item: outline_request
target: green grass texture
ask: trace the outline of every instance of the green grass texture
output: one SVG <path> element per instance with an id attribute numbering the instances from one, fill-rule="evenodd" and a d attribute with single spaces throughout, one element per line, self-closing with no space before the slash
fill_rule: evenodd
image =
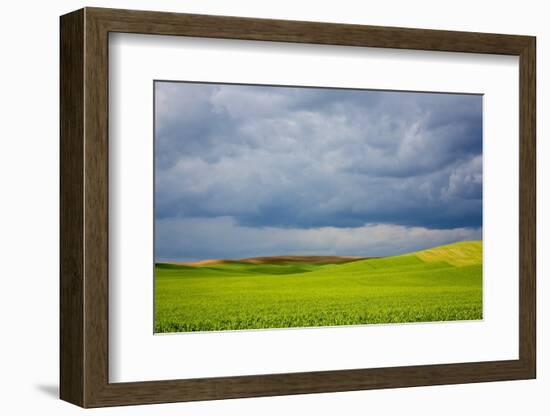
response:
<path id="1" fill-rule="evenodd" d="M 472 320 L 482 320 L 482 241 L 460 242 L 412 253 L 390 257 L 366 259 L 335 264 L 323 264 L 308 262 L 282 262 L 254 264 L 236 261 L 217 264 L 195 266 L 158 263 L 155 267 L 155 333 L 234 330 L 421 322 Z"/>

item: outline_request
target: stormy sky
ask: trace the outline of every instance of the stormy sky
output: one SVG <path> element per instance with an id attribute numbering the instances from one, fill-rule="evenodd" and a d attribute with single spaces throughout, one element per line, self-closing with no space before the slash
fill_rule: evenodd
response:
<path id="1" fill-rule="evenodd" d="M 315 254 L 379 256 L 396 254 L 455 241 L 481 239 L 482 215 L 482 96 L 470 95 L 337 89 L 163 82 L 155 82 L 155 260 L 190 260 L 292 254 Z"/>

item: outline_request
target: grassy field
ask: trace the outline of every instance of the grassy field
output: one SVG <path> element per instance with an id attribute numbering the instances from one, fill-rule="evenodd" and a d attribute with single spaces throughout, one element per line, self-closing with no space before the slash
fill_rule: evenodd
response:
<path id="1" fill-rule="evenodd" d="M 326 326 L 383 323 L 393 323 L 482 319 L 482 241 L 470 241 L 457 243 L 399 256 L 369 259 L 331 258 L 291 257 L 268 257 L 238 261 L 213 261 L 190 264 L 156 264 L 155 291 L 155 332 L 176 332 Z"/>

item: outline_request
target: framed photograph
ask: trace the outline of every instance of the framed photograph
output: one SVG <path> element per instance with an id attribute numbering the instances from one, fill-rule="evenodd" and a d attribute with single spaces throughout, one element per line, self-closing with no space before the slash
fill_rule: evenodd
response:
<path id="1" fill-rule="evenodd" d="M 535 176 L 535 37 L 92 8 L 84 8 L 61 17 L 61 137 L 60 398 L 83 407 L 93 407 L 527 379 L 536 377 L 535 288 L 536 211 Z"/>

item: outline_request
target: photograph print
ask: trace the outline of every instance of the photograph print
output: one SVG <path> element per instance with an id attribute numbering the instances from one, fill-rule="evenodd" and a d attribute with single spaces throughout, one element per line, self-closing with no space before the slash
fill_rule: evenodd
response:
<path id="1" fill-rule="evenodd" d="M 483 319 L 482 259 L 482 95 L 471 94 L 167 81 L 154 81 L 154 103 L 154 245 L 154 333 L 269 329 L 478 320 Z"/>

